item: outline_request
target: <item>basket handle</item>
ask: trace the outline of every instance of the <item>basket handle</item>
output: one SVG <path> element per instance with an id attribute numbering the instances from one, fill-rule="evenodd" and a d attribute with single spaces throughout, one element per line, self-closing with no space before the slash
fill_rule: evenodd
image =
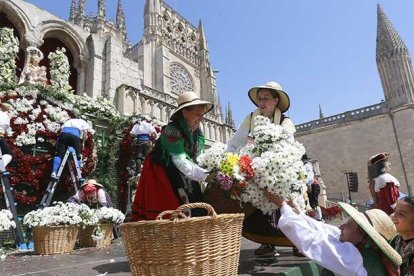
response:
<path id="1" fill-rule="evenodd" d="M 194 203 L 184 204 L 178 207 L 175 211 L 175 212 L 179 212 L 183 213 L 186 209 L 202 208 L 206 210 L 207 210 L 208 214 L 207 215 L 211 216 L 215 219 L 217 216 L 217 214 L 212 206 L 206 203 L 198 202 L 196 203 Z"/>
<path id="2" fill-rule="evenodd" d="M 156 218 L 156 220 L 162 220 L 164 216 L 169 215 L 171 215 L 171 219 L 174 219 L 178 217 L 183 218 L 187 218 L 187 216 L 182 212 L 178 212 L 175 210 L 168 210 L 161 212 Z"/>

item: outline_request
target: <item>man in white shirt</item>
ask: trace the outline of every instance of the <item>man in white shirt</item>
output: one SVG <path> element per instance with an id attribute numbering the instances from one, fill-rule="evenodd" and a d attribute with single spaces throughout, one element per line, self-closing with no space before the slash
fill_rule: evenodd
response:
<path id="1" fill-rule="evenodd" d="M 309 203 L 311 207 L 315 212 L 315 219 L 320 221 L 321 219 L 322 221 L 322 212 L 318 202 L 318 197 L 320 193 L 320 188 L 319 183 L 315 176 L 312 163 L 310 162 L 311 158 L 308 157 L 305 153 L 302 158 L 302 160 L 306 169 L 307 175 L 307 182 L 306 184 L 308 188 L 307 193 L 309 201 Z"/>
<path id="2" fill-rule="evenodd" d="M 398 269 L 402 262 L 401 257 L 387 242 L 396 234 L 395 226 L 387 214 L 381 210 L 377 209 L 372 209 L 365 212 L 358 212 L 355 208 L 348 204 L 340 202 L 339 204 L 344 211 L 350 216 L 347 222 L 338 227 L 319 222 L 303 214 L 294 202 L 289 202 L 289 204 L 282 198 L 277 195 L 265 192 L 268 199 L 279 207 L 281 214 L 278 224 L 278 227 L 303 254 L 312 259 L 321 266 L 337 275 L 356 275 L 360 276 L 371 275 L 398 275 Z"/>
<path id="3" fill-rule="evenodd" d="M 70 147 L 74 148 L 79 163 L 81 166 L 81 152 L 84 143 L 87 137 L 87 132 L 91 127 L 88 122 L 82 119 L 72 118 L 64 123 L 61 130 L 57 143 L 56 148 L 56 153 L 54 158 L 51 178 L 57 178 L 57 172 L 61 163 L 62 159 L 65 154 L 67 149 Z"/>
<path id="4" fill-rule="evenodd" d="M 10 119 L 7 113 L 11 108 L 10 104 L 2 103 L 0 105 L 0 144 L 4 168 L 11 162 L 12 158 L 12 153 L 9 147 L 5 141 L 4 138 L 6 135 L 7 131 L 10 127 Z"/>

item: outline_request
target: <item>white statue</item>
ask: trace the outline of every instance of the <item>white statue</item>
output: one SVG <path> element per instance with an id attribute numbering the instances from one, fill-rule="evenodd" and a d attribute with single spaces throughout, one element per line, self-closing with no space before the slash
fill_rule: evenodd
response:
<path id="1" fill-rule="evenodd" d="M 19 79 L 19 84 L 23 83 L 38 84 L 46 84 L 47 82 L 46 67 L 38 65 L 44 57 L 43 53 L 37 48 L 32 46 L 28 46 L 26 50 L 27 54 L 26 55 L 26 59 L 25 64 Z"/>

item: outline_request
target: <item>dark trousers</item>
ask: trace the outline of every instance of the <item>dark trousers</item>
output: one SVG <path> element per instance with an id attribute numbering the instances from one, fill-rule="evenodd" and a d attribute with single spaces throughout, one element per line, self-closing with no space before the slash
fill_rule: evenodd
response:
<path id="1" fill-rule="evenodd" d="M 75 149 L 77 158 L 79 161 L 81 158 L 81 139 L 78 137 L 74 135 L 67 133 L 61 133 L 59 136 L 57 143 L 56 150 L 56 156 L 63 158 L 64 154 L 65 154 L 68 147 L 72 147 Z"/>
<path id="2" fill-rule="evenodd" d="M 4 139 L 5 138 L 0 138 L 0 145 L 1 151 L 3 155 L 6 154 L 12 155 L 12 152 L 7 144 Z"/>

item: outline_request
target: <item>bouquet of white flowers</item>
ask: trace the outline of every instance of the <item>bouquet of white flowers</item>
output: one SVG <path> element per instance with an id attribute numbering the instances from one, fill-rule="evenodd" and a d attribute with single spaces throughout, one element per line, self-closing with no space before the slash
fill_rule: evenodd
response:
<path id="1" fill-rule="evenodd" d="M 97 209 L 95 212 L 96 218 L 97 216 L 98 221 L 102 223 L 107 222 L 115 224 L 120 224 L 124 221 L 125 217 L 125 216 L 122 212 L 115 208 L 109 207 L 104 207 Z"/>
<path id="2" fill-rule="evenodd" d="M 269 119 L 263 116 L 256 116 L 253 134 L 255 138 L 255 144 L 249 144 L 240 149 L 237 154 L 226 153 L 224 144 L 218 144 L 214 145 L 199 157 L 198 161 L 201 166 L 211 171 L 218 171 L 217 179 L 223 189 L 227 190 L 226 186 L 237 188 L 237 196 L 232 196 L 232 198 L 239 198 L 243 202 L 250 203 L 257 208 L 261 210 L 266 214 L 271 214 L 277 207 L 266 198 L 262 192 L 266 190 L 279 195 L 283 198 L 297 200 L 299 204 L 303 204 L 303 196 L 306 191 L 306 170 L 301 159 L 305 151 L 304 146 L 292 138 L 296 128 L 292 125 L 276 125 L 271 123 Z M 240 188 L 240 183 L 244 184 Z"/>
<path id="3" fill-rule="evenodd" d="M 83 222 L 80 211 L 85 209 L 86 206 L 72 203 L 54 202 L 55 206 L 46 207 L 42 209 L 33 210 L 24 216 L 23 223 L 24 224 L 31 228 L 38 226 L 49 226 L 72 225 L 79 226 Z"/>
<path id="4" fill-rule="evenodd" d="M 0 232 L 5 231 L 6 231 L 12 228 L 16 228 L 16 224 L 14 220 L 13 219 L 12 213 L 8 210 L 0 210 Z"/>

